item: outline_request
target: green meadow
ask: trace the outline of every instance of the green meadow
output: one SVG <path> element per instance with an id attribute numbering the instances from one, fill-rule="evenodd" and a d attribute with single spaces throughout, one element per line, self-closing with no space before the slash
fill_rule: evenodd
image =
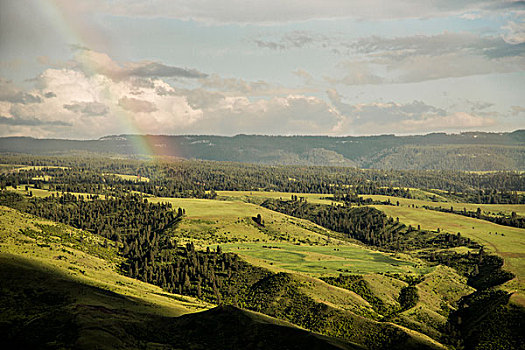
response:
<path id="1" fill-rule="evenodd" d="M 326 198 L 332 196 L 328 194 L 297 193 L 265 191 L 217 191 L 219 198 L 226 199 L 236 199 L 246 201 L 263 201 L 267 199 L 281 199 L 285 200 L 290 199 L 292 195 L 296 195 L 299 197 L 303 197 L 307 199 L 309 203 L 322 204 L 330 204 L 335 201 Z"/>
<path id="2" fill-rule="evenodd" d="M 287 241 L 305 244 L 330 244 L 339 245 L 348 243 L 341 240 L 341 235 L 312 223 L 312 222 L 292 217 L 263 208 L 257 205 L 239 200 L 216 200 L 185 198 L 170 198 L 152 197 L 147 199 L 152 202 L 170 202 L 175 209 L 179 207 L 184 208 L 186 216 L 175 232 L 178 236 L 188 240 L 192 239 L 197 244 L 206 245 L 216 242 L 222 243 L 243 242 L 264 242 Z M 253 220 L 259 213 L 264 221 L 264 226 L 256 224 Z"/>
<path id="3" fill-rule="evenodd" d="M 378 195 L 361 195 L 362 198 L 369 198 L 375 201 L 389 201 L 393 204 L 399 203 L 404 206 L 411 206 L 413 205 L 419 207 L 425 206 L 434 207 L 440 207 L 448 209 L 452 207 L 456 210 L 461 210 L 464 208 L 468 211 L 476 211 L 479 207 L 486 215 L 495 215 L 500 214 L 511 215 L 512 211 L 518 215 L 525 216 L 525 205 L 521 204 L 477 204 L 457 202 L 442 202 L 444 201 L 435 202 L 427 200 L 415 199 L 410 199 L 397 197 Z"/>
<path id="4" fill-rule="evenodd" d="M 229 243 L 220 246 L 225 251 L 233 252 L 242 256 L 253 262 L 259 262 L 266 267 L 309 274 L 314 276 L 337 275 L 341 273 L 360 274 L 383 273 L 397 273 L 422 274 L 427 273 L 432 269 L 412 259 L 412 261 L 397 258 L 393 255 L 367 249 L 357 245 L 334 246 L 306 245 L 296 245 L 288 243 L 274 243 L 270 244 L 258 243 Z M 210 247 L 216 248 L 216 244 Z"/>
<path id="5" fill-rule="evenodd" d="M 149 178 L 145 177 L 141 177 L 134 175 L 128 175 L 112 173 L 104 174 L 106 175 L 111 175 L 116 176 L 122 179 L 130 181 L 145 182 L 149 182 L 150 180 Z"/>

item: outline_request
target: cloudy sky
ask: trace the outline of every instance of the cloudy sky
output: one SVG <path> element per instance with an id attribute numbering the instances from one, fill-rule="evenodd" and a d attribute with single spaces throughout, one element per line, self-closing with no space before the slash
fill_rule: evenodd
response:
<path id="1" fill-rule="evenodd" d="M 328 135 L 416 134 L 432 132 L 489 131 L 510 131 L 525 127 L 525 2 L 504 0 L 150 0 L 0 0 L 0 137 L 17 135 L 84 139 L 126 133 L 175 134 L 295 134 Z"/>

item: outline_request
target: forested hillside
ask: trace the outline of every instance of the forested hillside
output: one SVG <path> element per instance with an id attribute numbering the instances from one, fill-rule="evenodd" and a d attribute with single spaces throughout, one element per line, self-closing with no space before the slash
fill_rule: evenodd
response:
<path id="1" fill-rule="evenodd" d="M 233 137 L 213 136 L 180 136 L 130 135 L 108 136 L 95 140 L 36 139 L 27 137 L 14 137 L 0 138 L 0 152 L 6 152 L 36 154 L 60 154 L 76 152 L 112 153 L 135 157 L 149 157 L 155 155 L 194 159 L 271 164 L 341 166 L 351 167 L 393 169 L 437 169 L 478 171 L 501 170 L 525 170 L 525 131 L 519 130 L 511 133 L 490 133 L 476 132 L 453 134 L 438 133 L 414 136 L 397 136 L 391 135 L 352 137 L 239 135 Z M 138 144 L 148 145 L 149 150 L 135 147 Z"/>

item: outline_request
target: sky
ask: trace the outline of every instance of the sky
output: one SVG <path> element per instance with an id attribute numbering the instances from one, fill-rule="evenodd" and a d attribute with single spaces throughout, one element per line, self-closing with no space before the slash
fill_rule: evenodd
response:
<path id="1" fill-rule="evenodd" d="M 525 128 L 525 1 L 494 0 L 179 0 L 0 0 L 0 136 L 29 136 L 41 138 L 95 139 L 106 135 L 131 134 L 198 134 L 231 135 L 242 134 L 347 136 L 389 134 L 401 135 L 440 132 L 452 133 L 472 131 L 506 132 Z"/>

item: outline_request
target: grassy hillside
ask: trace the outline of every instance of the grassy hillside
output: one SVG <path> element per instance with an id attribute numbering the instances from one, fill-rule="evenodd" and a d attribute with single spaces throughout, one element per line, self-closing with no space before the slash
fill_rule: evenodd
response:
<path id="1" fill-rule="evenodd" d="M 486 249 L 500 256 L 504 259 L 505 263 L 504 267 L 516 275 L 515 279 L 506 283 L 505 288 L 510 291 L 520 291 L 514 298 L 522 303 L 525 289 L 525 240 L 525 230 L 517 228 L 499 225 L 486 221 L 449 213 L 445 213 L 427 210 L 420 208 L 413 208 L 410 206 L 390 206 L 376 205 L 375 207 L 390 216 L 399 218 L 399 220 L 407 225 L 421 225 L 421 229 L 432 230 L 437 230 L 438 228 L 443 232 L 455 233 L 460 232 L 462 236 L 470 238 L 484 245 Z"/>
<path id="2" fill-rule="evenodd" d="M 307 221 L 294 218 L 260 207 L 254 204 L 243 202 L 239 200 L 226 201 L 188 198 L 172 198 L 152 197 L 148 199 L 151 203 L 170 202 L 175 208 L 180 207 L 185 209 L 186 218 L 175 232 L 176 236 L 186 239 L 190 239 L 197 244 L 201 242 L 205 244 L 215 243 L 248 242 L 288 241 L 300 243 L 307 243 L 324 244 L 332 240 L 335 243 L 340 242 L 338 234 Z M 259 213 L 265 222 L 264 226 L 256 224 L 253 220 Z"/>
<path id="3" fill-rule="evenodd" d="M 31 259 L 2 253 L 0 257 L 0 278 L 11 283 L 1 285 L 0 304 L 1 309 L 0 322 L 4 348 L 40 348 L 113 349 L 117 348 L 136 349 L 181 348 L 204 349 L 243 349 L 247 347 L 255 349 L 298 349 L 307 347 L 313 349 L 362 349 L 358 345 L 308 332 L 285 322 L 263 315 L 231 307 L 219 307 L 208 311 L 189 314 L 181 317 L 167 317 L 162 315 L 169 313 L 164 306 L 146 304 L 142 300 L 126 296 L 87 284 L 64 273 L 58 269 L 40 265 Z"/>
<path id="4" fill-rule="evenodd" d="M 9 335 L 8 342 L 30 346 L 44 342 L 60 347 L 73 344 L 79 348 L 99 347 L 104 348 L 124 347 L 133 348 L 145 343 L 170 344 L 197 344 L 196 349 L 210 346 L 212 340 L 218 342 L 218 348 L 240 348 L 240 344 L 254 344 L 254 348 L 267 348 L 279 340 L 279 344 L 306 344 L 309 340 L 315 348 L 330 348 L 328 344 L 341 348 L 358 348 L 352 344 L 302 332 L 273 327 L 287 325 L 271 319 L 262 322 L 260 316 L 227 308 L 201 317 L 178 319 L 166 318 L 208 309 L 211 305 L 192 298 L 168 293 L 157 287 L 117 274 L 120 259 L 113 244 L 106 245 L 98 236 L 25 214 L 9 208 L 0 207 L 1 241 L 0 271 L 3 279 L 10 281 L 3 290 L 3 305 L 10 305 L 0 322 Z M 355 312 L 367 315 L 369 307 L 358 295 L 332 288 L 318 280 L 298 276 L 291 286 L 300 286 L 295 293 L 309 303 L 311 313 L 317 308 L 326 309 L 329 323 L 319 329 L 286 314 L 266 312 L 272 315 L 329 335 L 343 337 L 376 347 L 396 339 L 402 348 L 440 348 L 439 344 L 428 338 L 393 325 L 375 324 L 369 338 L 360 335 L 371 321 L 356 316 Z M 364 329 L 355 328 L 350 332 L 341 333 L 337 330 L 341 325 L 359 319 Z M 246 335 L 246 340 L 224 340 L 224 334 L 244 335 L 244 329 L 255 334 Z M 285 335 L 297 340 L 291 343 L 278 337 Z M 212 327 L 217 333 L 201 334 L 208 327 Z M 273 340 L 260 340 L 264 334 L 272 334 Z M 374 338 L 374 334 L 385 336 L 390 333 L 394 338 Z M 25 326 L 30 319 L 36 319 L 31 328 Z M 294 308 L 298 308 L 294 298 L 288 297 Z M 197 341 L 188 337 L 188 332 L 201 339 Z M 258 288 L 259 292 L 267 294 L 272 290 Z M 34 332 L 34 336 L 27 337 L 28 332 Z M 59 301 L 50 304 L 50 299 Z M 259 326 L 261 322 L 269 326 Z"/>
<path id="5" fill-rule="evenodd" d="M 163 315 L 176 316 L 209 308 L 210 305 L 190 297 L 182 297 L 168 293 L 157 287 L 122 275 L 116 272 L 121 259 L 117 254 L 115 246 L 110 245 L 103 248 L 103 239 L 92 234 L 16 211 L 16 210 L 0 206 L 0 251 L 4 254 L 28 258 L 46 271 L 63 275 L 81 283 L 106 290 L 129 297 L 142 302 L 137 304 L 140 308 L 136 311 L 159 312 Z"/>
<path id="6" fill-rule="evenodd" d="M 448 209 L 452 207 L 456 210 L 461 210 L 464 208 L 468 211 L 476 211 L 478 207 L 481 209 L 483 214 L 495 216 L 502 214 L 509 215 L 513 212 L 521 216 L 525 216 L 525 205 L 521 204 L 485 204 L 467 203 L 452 201 L 442 197 L 437 201 L 417 199 L 412 199 L 379 195 L 361 195 L 362 198 L 369 198 L 375 201 L 386 201 L 390 200 L 392 204 L 398 202 L 403 206 L 411 206 L 413 205 L 419 207 L 427 206 L 432 207 L 440 207 Z"/>

